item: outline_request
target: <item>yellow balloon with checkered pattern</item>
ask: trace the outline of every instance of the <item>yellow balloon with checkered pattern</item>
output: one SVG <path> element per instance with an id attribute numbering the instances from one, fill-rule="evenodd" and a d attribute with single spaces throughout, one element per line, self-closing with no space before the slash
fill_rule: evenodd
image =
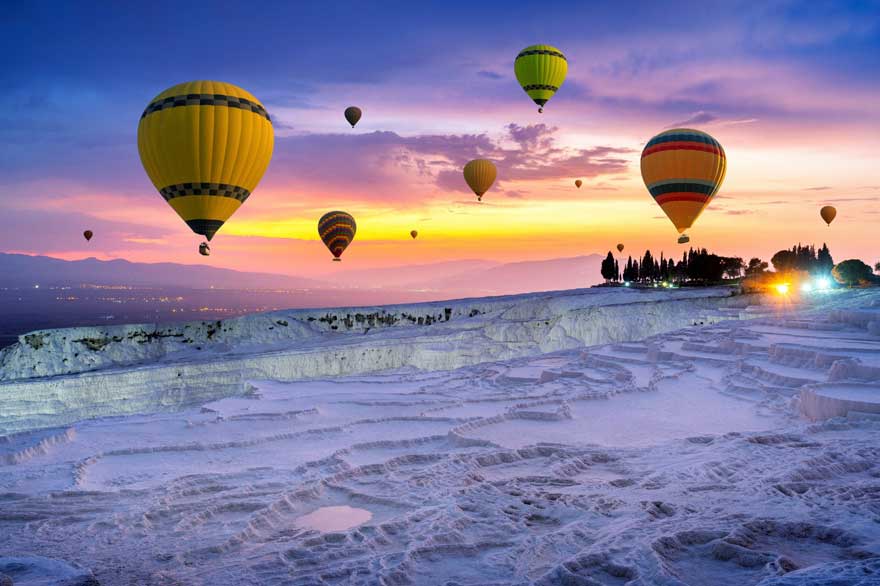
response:
<path id="1" fill-rule="evenodd" d="M 151 101 L 141 117 L 138 128 L 138 149 L 144 169 L 160 194 L 195 233 L 205 236 L 209 240 L 253 192 L 268 167 L 274 147 L 274 133 L 271 120 L 265 108 L 252 94 L 234 85 L 216 81 L 194 81 L 176 85 L 162 92 Z"/>

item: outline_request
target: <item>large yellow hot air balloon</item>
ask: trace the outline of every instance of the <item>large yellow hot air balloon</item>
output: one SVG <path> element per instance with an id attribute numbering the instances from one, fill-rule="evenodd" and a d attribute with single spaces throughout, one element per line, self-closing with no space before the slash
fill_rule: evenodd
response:
<path id="1" fill-rule="evenodd" d="M 831 222 L 835 219 L 837 212 L 835 207 L 831 206 L 825 206 L 821 208 L 820 213 L 821 218 L 825 221 L 828 226 L 830 226 Z"/>
<path id="2" fill-rule="evenodd" d="M 582 185 L 582 180 L 578 179 L 574 181 L 577 188 L 580 188 Z"/>
<path id="3" fill-rule="evenodd" d="M 341 211 L 332 211 L 323 215 L 318 222 L 318 229 L 319 235 L 326 247 L 330 250 L 334 257 L 333 261 L 341 261 L 340 257 L 345 250 L 354 238 L 357 228 L 354 218 L 348 213 Z"/>
<path id="4" fill-rule="evenodd" d="M 167 202 L 195 233 L 203 235 L 209 240 L 252 193 L 267 168 L 273 152 L 274 134 L 269 116 L 262 104 L 250 93 L 232 84 L 214 81 L 194 81 L 177 85 L 156 96 L 142 114 L 138 128 L 138 149 L 142 163 L 153 184 Z"/>
<path id="5" fill-rule="evenodd" d="M 495 180 L 497 175 L 497 170 L 493 162 L 486 159 L 476 159 L 467 163 L 464 168 L 463 172 L 465 180 L 477 197 L 480 202 L 484 193 L 491 187 Z"/>
<path id="6" fill-rule="evenodd" d="M 567 72 L 567 60 L 560 50 L 548 45 L 534 45 L 524 48 L 517 56 L 515 62 L 515 75 L 523 89 L 535 103 L 539 105 L 539 112 L 543 112 L 543 107 L 564 82 Z"/>
<path id="7" fill-rule="evenodd" d="M 680 234 L 691 227 L 721 186 L 726 172 L 726 156 L 720 143 L 705 132 L 691 129 L 673 129 L 658 134 L 647 143 L 641 157 L 641 171 L 643 179 L 651 195 L 675 226 Z"/>

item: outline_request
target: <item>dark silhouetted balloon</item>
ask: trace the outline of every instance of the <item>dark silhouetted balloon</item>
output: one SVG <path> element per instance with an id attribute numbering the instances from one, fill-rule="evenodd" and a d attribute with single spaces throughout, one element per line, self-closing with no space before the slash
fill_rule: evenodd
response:
<path id="1" fill-rule="evenodd" d="M 835 206 L 825 206 L 821 208 L 820 213 L 821 218 L 825 221 L 828 226 L 829 226 L 835 218 L 837 213 Z"/>
<path id="2" fill-rule="evenodd" d="M 90 230 L 85 230 L 83 233 L 84 238 L 88 241 L 90 241 L 91 240 L 93 236 L 93 232 Z"/>
<path id="3" fill-rule="evenodd" d="M 345 118 L 352 127 L 353 129 L 361 118 L 362 112 L 360 108 L 353 106 L 351 106 L 345 109 L 344 114 Z"/>

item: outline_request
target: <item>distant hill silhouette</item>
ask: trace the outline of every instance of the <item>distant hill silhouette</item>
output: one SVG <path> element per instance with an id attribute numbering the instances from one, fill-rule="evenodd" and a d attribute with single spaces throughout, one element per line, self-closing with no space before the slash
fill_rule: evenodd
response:
<path id="1" fill-rule="evenodd" d="M 205 266 L 170 263 L 137 263 L 119 259 L 104 261 L 93 258 L 71 261 L 47 257 L 0 253 L 0 274 L 4 275 L 1 282 L 3 287 L 31 287 L 38 284 L 51 286 L 88 284 L 103 285 L 124 285 L 150 287 L 180 287 L 206 289 L 212 287 L 234 289 L 261 288 L 328 288 L 329 284 L 312 279 L 274 274 L 245 272 Z"/>
<path id="2" fill-rule="evenodd" d="M 345 289 L 435 292 L 437 299 L 456 297 L 495 295 L 586 287 L 599 282 L 599 266 L 603 257 L 596 254 L 569 258 L 503 263 L 476 259 L 376 269 L 349 269 L 334 276 L 332 281 L 266 273 L 247 272 L 197 265 L 170 263 L 137 263 L 119 259 L 104 261 L 93 258 L 71 261 L 48 257 L 0 253 L 0 287 L 73 286 L 84 284 L 150 287 L 178 287 L 200 289 L 216 288 L 229 289 Z"/>

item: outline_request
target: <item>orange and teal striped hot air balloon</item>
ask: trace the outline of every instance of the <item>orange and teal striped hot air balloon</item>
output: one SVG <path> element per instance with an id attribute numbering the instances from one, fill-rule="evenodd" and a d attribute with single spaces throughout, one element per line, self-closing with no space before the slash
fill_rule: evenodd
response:
<path id="1" fill-rule="evenodd" d="M 340 257 L 345 250 L 353 240 L 357 229 L 356 223 L 353 217 L 348 213 L 341 211 L 332 211 L 323 215 L 318 222 L 318 229 L 319 235 L 326 247 L 330 250 L 334 257 L 333 261 L 341 261 Z"/>
<path id="2" fill-rule="evenodd" d="M 726 158 L 724 150 L 718 141 L 708 134 L 698 130 L 678 128 L 662 132 L 651 139 L 644 148 L 641 158 L 641 171 L 643 179 L 652 197 L 672 222 L 680 234 L 691 227 L 720 188 L 726 173 Z"/>

